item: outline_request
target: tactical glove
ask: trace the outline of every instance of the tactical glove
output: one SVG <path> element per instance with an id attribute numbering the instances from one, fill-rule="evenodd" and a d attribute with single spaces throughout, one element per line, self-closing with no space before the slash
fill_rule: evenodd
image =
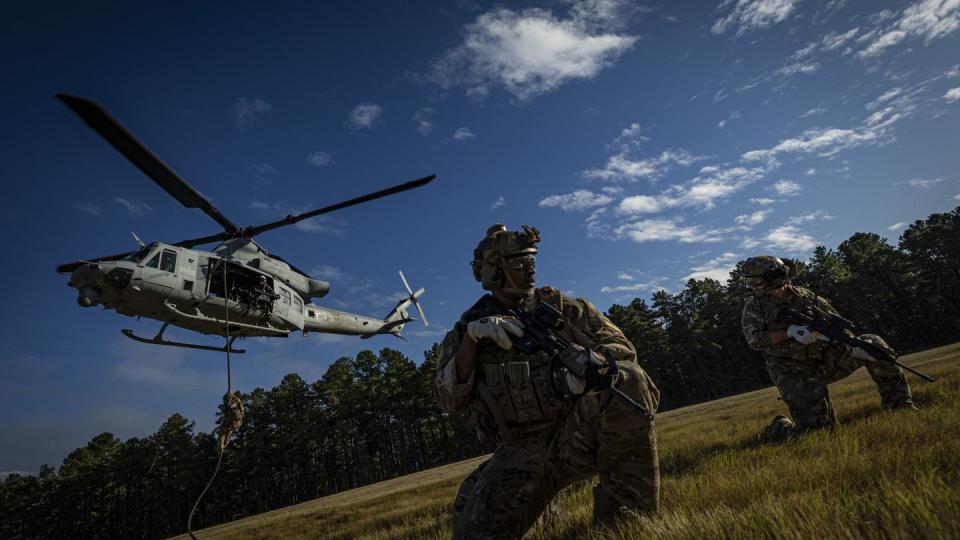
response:
<path id="1" fill-rule="evenodd" d="M 520 338 L 523 334 L 523 325 L 518 319 L 496 316 L 482 318 L 467 324 L 467 333 L 474 342 L 478 342 L 482 339 L 490 339 L 497 343 L 497 345 L 503 349 L 509 350 L 513 346 L 510 334 Z"/>
<path id="2" fill-rule="evenodd" d="M 790 325 L 787 330 L 788 336 L 798 342 L 804 345 L 808 345 L 816 342 L 818 338 L 807 326 L 795 325 Z"/>

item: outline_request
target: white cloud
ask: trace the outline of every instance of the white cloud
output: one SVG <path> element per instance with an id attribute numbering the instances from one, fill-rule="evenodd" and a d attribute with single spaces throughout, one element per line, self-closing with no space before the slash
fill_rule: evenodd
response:
<path id="1" fill-rule="evenodd" d="M 797 216 L 793 216 L 788 219 L 786 223 L 788 225 L 798 225 L 807 222 L 821 220 L 830 220 L 835 218 L 822 210 L 818 210 L 810 213 Z"/>
<path id="2" fill-rule="evenodd" d="M 807 130 L 802 136 L 783 140 L 771 149 L 748 151 L 741 156 L 746 161 L 765 161 L 769 164 L 773 164 L 781 154 L 798 153 L 813 153 L 822 157 L 830 157 L 843 150 L 863 145 L 876 145 L 883 144 L 892 140 L 891 126 L 909 114 L 914 109 L 908 102 L 899 102 L 894 106 L 889 106 L 872 114 L 859 126 L 851 129 L 829 128 Z"/>
<path id="3" fill-rule="evenodd" d="M 718 127 L 722 129 L 731 121 L 735 120 L 740 118 L 741 114 L 739 110 L 733 110 L 726 119 L 722 120 L 718 123 Z"/>
<path id="4" fill-rule="evenodd" d="M 924 189 L 929 189 L 934 185 L 943 181 L 943 178 L 924 179 L 922 178 L 914 178 L 907 182 L 910 187 Z"/>
<path id="5" fill-rule="evenodd" d="M 628 156 L 628 152 L 624 151 L 610 157 L 602 169 L 592 169 L 583 171 L 582 175 L 587 178 L 608 181 L 620 180 L 633 182 L 642 179 L 657 179 L 675 166 L 688 166 L 705 158 L 701 156 L 694 156 L 685 150 L 669 149 L 664 151 L 658 156 L 646 158 L 632 159 Z"/>
<path id="6" fill-rule="evenodd" d="M 142 201 L 130 200 L 118 197 L 114 197 L 112 200 L 124 207 L 130 216 L 137 217 L 143 217 L 152 211 L 152 208 L 146 203 Z"/>
<path id="7" fill-rule="evenodd" d="M 559 207 L 566 211 L 579 211 L 606 205 L 613 201 L 613 198 L 604 194 L 596 194 L 588 190 L 577 190 L 571 193 L 560 195 L 552 195 L 545 198 L 538 203 L 538 206 L 543 208 L 552 207 Z"/>
<path id="8" fill-rule="evenodd" d="M 617 279 L 625 281 L 632 281 L 636 278 L 634 276 L 628 273 L 621 271 L 617 273 Z"/>
<path id="9" fill-rule="evenodd" d="M 723 239 L 719 231 L 709 230 L 705 231 L 699 225 L 686 226 L 680 225 L 676 220 L 668 219 L 646 219 L 625 224 L 616 228 L 614 232 L 618 238 L 627 238 L 635 242 L 640 243 L 655 241 L 678 241 L 682 243 L 715 242 Z"/>
<path id="10" fill-rule="evenodd" d="M 661 212 L 666 209 L 682 207 L 702 207 L 706 209 L 712 209 L 718 200 L 727 198 L 762 177 L 765 171 L 761 168 L 732 167 L 724 169 L 712 166 L 701 168 L 701 174 L 685 184 L 674 185 L 657 195 L 638 195 L 624 198 L 617 207 L 617 214 L 622 215 L 632 215 Z"/>
<path id="11" fill-rule="evenodd" d="M 262 118 L 268 116 L 272 110 L 272 105 L 259 98 L 253 98 L 251 101 L 246 98 L 239 98 L 234 107 L 234 111 L 236 119 L 236 129 L 244 129 L 249 126 L 254 124 Z"/>
<path id="12" fill-rule="evenodd" d="M 775 199 L 768 198 L 764 198 L 760 197 L 762 198 L 752 198 L 751 197 L 750 202 L 757 204 L 764 205 L 774 204 L 772 203 L 779 202 Z"/>
<path id="13" fill-rule="evenodd" d="M 787 18 L 793 10 L 799 0 L 735 0 L 728 0 L 719 6 L 720 10 L 733 4 L 733 8 L 730 13 L 716 21 L 710 30 L 716 34 L 721 34 L 732 28 L 736 28 L 736 37 L 752 30 L 765 28 L 781 22 Z"/>
<path id="14" fill-rule="evenodd" d="M 98 206 L 91 203 L 83 202 L 73 202 L 73 207 L 81 211 L 97 217 L 101 217 L 101 208 Z"/>
<path id="15" fill-rule="evenodd" d="M 770 230 L 764 239 L 766 247 L 772 250 L 789 254 L 800 254 L 809 252 L 817 245 L 817 241 L 794 225 L 786 225 Z"/>
<path id="16" fill-rule="evenodd" d="M 497 210 L 497 209 L 505 206 L 506 205 L 505 200 L 505 198 L 501 195 L 491 205 L 491 211 Z"/>
<path id="17" fill-rule="evenodd" d="M 860 28 L 856 27 L 844 33 L 840 33 L 832 32 L 824 36 L 822 40 L 823 49 L 828 51 L 836 49 L 842 46 L 851 39 L 858 33 Z"/>
<path id="18" fill-rule="evenodd" d="M 817 172 L 816 168 L 812 167 L 810 167 L 805 171 L 805 175 L 808 176 L 814 176 L 818 173 Z"/>
<path id="19" fill-rule="evenodd" d="M 355 130 L 360 130 L 371 129 L 381 120 L 383 111 L 382 106 L 372 103 L 361 103 L 354 107 L 348 115 L 348 125 Z"/>
<path id="20" fill-rule="evenodd" d="M 802 190 L 802 186 L 798 183 L 789 179 L 781 179 L 769 187 L 779 195 L 784 196 L 793 196 L 798 194 Z"/>
<path id="21" fill-rule="evenodd" d="M 774 76 L 784 79 L 799 74 L 809 75 L 818 71 L 820 67 L 820 64 L 816 62 L 798 62 L 781 67 L 774 72 Z"/>
<path id="22" fill-rule="evenodd" d="M 823 114 L 827 109 L 819 105 L 819 107 L 813 108 L 800 115 L 799 118 L 805 118 L 814 115 Z"/>
<path id="23" fill-rule="evenodd" d="M 902 229 L 907 224 L 903 222 L 898 222 L 887 227 L 888 230 L 892 231 L 896 231 Z"/>
<path id="24" fill-rule="evenodd" d="M 929 45 L 934 40 L 942 38 L 954 32 L 960 25 L 960 3 L 956 0 L 924 0 L 908 7 L 901 14 L 900 18 L 885 29 L 874 39 L 863 49 L 856 54 L 861 59 L 873 58 L 882 54 L 888 49 L 909 37 L 922 39 L 925 45 Z M 882 23 L 886 16 L 876 21 Z"/>
<path id="25" fill-rule="evenodd" d="M 951 103 L 955 101 L 960 100 L 960 87 L 956 87 L 949 90 L 945 93 L 943 97 L 946 101 Z"/>
<path id="26" fill-rule="evenodd" d="M 453 141 L 465 141 L 476 138 L 476 135 L 467 127 L 461 127 L 456 130 L 452 136 Z"/>
<path id="27" fill-rule="evenodd" d="M 735 268 L 736 262 L 740 259 L 740 255 L 730 252 L 725 252 L 719 256 L 691 269 L 691 272 L 682 279 L 685 282 L 691 279 L 701 280 L 706 279 L 713 279 L 722 283 L 726 281 L 729 277 L 730 272 Z"/>
<path id="28" fill-rule="evenodd" d="M 426 107 L 417 111 L 413 116 L 412 121 L 415 126 L 415 129 L 422 135 L 426 136 L 435 129 L 436 125 L 433 119 L 434 112 L 432 108 Z"/>
<path id="29" fill-rule="evenodd" d="M 323 151 L 316 151 L 308 154 L 307 159 L 308 163 L 317 167 L 328 167 L 335 164 L 335 160 L 333 155 L 331 152 Z"/>
<path id="30" fill-rule="evenodd" d="M 600 290 L 600 292 L 605 294 L 623 292 L 638 292 L 659 290 L 660 286 L 660 280 L 655 279 L 647 282 L 630 284 L 631 285 L 603 286 Z"/>
<path id="31" fill-rule="evenodd" d="M 343 278 L 344 274 L 340 268 L 328 265 L 320 265 L 311 269 L 307 274 L 315 278 L 326 281 L 337 280 Z"/>
<path id="32" fill-rule="evenodd" d="M 769 215 L 773 213 L 773 210 L 762 210 L 747 214 L 740 215 L 735 218 L 735 222 L 739 225 L 750 228 L 759 224 L 766 220 Z"/>
<path id="33" fill-rule="evenodd" d="M 466 86 L 469 92 L 480 92 L 484 97 L 494 85 L 502 86 L 518 100 L 525 101 L 552 91 L 573 80 L 592 78 L 634 45 L 637 38 L 606 31 L 619 20 L 619 14 L 627 3 L 607 0 L 576 4 L 567 18 L 558 18 L 548 11 L 540 9 L 527 9 L 519 13 L 502 7 L 483 14 L 464 28 L 462 44 L 446 52 L 433 61 L 426 79 L 446 89 L 456 86 Z"/>
<path id="34" fill-rule="evenodd" d="M 276 174 L 276 169 L 271 165 L 267 163 L 258 163 L 253 166 L 254 172 L 254 177 L 255 181 L 261 184 L 273 184 L 273 178 Z"/>
<path id="35" fill-rule="evenodd" d="M 953 197 L 956 200 L 960 201 L 960 193 L 959 193 Z"/>
<path id="36" fill-rule="evenodd" d="M 330 216 L 323 215 L 298 222 L 293 226 L 297 229 L 304 232 L 315 234 L 329 234 L 338 237 L 344 237 L 346 234 L 346 223 L 339 219 Z"/>

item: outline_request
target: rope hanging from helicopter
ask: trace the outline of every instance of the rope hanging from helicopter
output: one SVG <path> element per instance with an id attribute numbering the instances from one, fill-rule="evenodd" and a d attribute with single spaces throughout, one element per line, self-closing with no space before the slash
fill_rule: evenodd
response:
<path id="1" fill-rule="evenodd" d="M 220 405 L 221 416 L 218 422 L 218 444 L 219 450 L 217 463 L 213 473 L 206 485 L 196 500 L 188 518 L 188 534 L 193 540 L 197 540 L 192 529 L 192 521 L 195 513 L 201 501 L 213 483 L 220 469 L 227 444 L 232 433 L 242 425 L 244 411 L 242 401 L 238 395 L 233 393 L 232 388 L 231 361 L 231 343 L 229 313 L 229 301 L 227 293 L 227 264 L 225 259 L 221 259 L 219 264 L 223 269 L 223 292 L 225 319 L 225 329 L 226 345 L 224 349 L 226 357 L 227 390 Z"/>

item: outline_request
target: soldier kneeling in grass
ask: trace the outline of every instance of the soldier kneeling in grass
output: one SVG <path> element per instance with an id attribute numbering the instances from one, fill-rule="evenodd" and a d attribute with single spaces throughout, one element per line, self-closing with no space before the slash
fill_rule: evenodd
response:
<path id="1" fill-rule="evenodd" d="M 768 372 L 788 407 L 793 420 L 781 415 L 776 416 L 764 434 L 768 439 L 778 441 L 800 431 L 836 425 L 836 414 L 828 392 L 828 384 L 846 377 L 864 365 L 877 386 L 883 406 L 888 409 L 903 408 L 916 408 L 912 400 L 910 387 L 902 371 L 892 363 L 880 361 L 863 348 L 824 340 L 822 335 L 806 326 L 793 323 L 782 316 L 784 311 L 830 316 L 843 320 L 828 301 L 807 289 L 790 284 L 791 269 L 779 258 L 764 255 L 748 259 L 743 266 L 743 274 L 754 294 L 745 303 L 741 318 L 743 332 L 749 347 L 763 352 Z M 893 353 L 882 337 L 864 333 L 856 338 L 884 353 Z"/>

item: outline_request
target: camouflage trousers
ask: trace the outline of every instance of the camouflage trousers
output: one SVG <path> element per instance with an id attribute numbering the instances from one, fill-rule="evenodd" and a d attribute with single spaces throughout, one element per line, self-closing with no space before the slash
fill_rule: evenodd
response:
<path id="1" fill-rule="evenodd" d="M 454 505 L 454 539 L 496 539 L 521 538 L 531 527 L 558 492 L 566 486 L 599 475 L 599 485 L 594 488 L 594 519 L 606 524 L 625 512 L 655 513 L 659 504 L 659 468 L 654 424 L 639 416 L 618 400 L 612 400 L 610 392 L 589 394 L 579 399 L 572 412 L 552 426 L 519 440 L 502 443 L 489 460 L 468 476 L 461 486 Z M 654 412 L 659 404 L 659 392 L 644 371 L 634 363 L 617 362 L 621 375 L 616 387 Z"/>
<path id="2" fill-rule="evenodd" d="M 820 362 L 790 359 L 786 360 L 768 357 L 766 367 L 783 400 L 787 405 L 798 431 L 836 425 L 836 413 L 829 395 L 828 385 L 848 376 L 863 365 L 876 384 L 883 407 L 892 408 L 911 400 L 911 390 L 902 371 L 896 365 L 854 358 L 850 347 L 838 346 L 825 350 Z M 883 339 L 876 335 L 863 334 L 859 338 L 885 348 L 890 348 Z"/>

